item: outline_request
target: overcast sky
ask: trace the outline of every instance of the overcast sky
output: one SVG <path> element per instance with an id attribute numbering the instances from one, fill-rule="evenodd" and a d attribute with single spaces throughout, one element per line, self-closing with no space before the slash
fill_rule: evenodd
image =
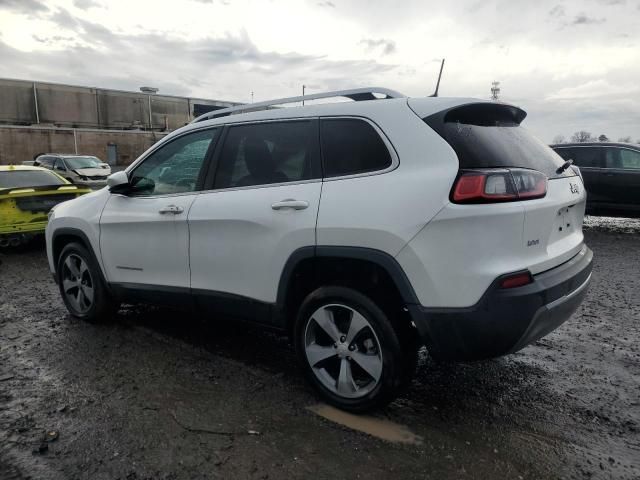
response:
<path id="1" fill-rule="evenodd" d="M 249 102 L 253 90 L 255 101 L 299 94 L 304 83 L 309 92 L 374 85 L 395 89 L 411 96 L 424 96 L 433 92 L 441 57 L 446 59 L 440 96 L 469 96 L 489 99 L 492 80 L 501 81 L 501 99 L 519 105 L 530 114 L 524 124 L 545 141 L 583 129 L 597 135 L 604 133 L 614 140 L 627 135 L 640 142 L 640 0 L 568 0 L 564 1 L 486 0 L 429 1 L 423 0 L 180 0 L 70 0 L 66 1 L 0 0 L 0 77 L 57 82 L 111 88 L 137 90 L 142 84 L 161 88 L 160 93 Z"/>

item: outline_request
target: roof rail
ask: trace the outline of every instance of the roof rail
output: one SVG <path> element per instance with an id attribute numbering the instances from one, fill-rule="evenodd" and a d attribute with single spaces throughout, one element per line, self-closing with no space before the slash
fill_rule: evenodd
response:
<path id="1" fill-rule="evenodd" d="M 355 101 L 373 100 L 380 99 L 373 94 L 379 94 L 384 95 L 383 99 L 396 98 L 406 98 L 406 96 L 398 92 L 389 89 L 376 87 L 363 88 L 335 91 L 292 97 L 283 98 L 260 102 L 240 105 L 223 109 L 212 111 L 204 114 L 194 119 L 191 123 L 195 123 L 209 119 L 227 116 L 235 113 L 239 113 L 249 111 L 257 111 L 266 109 L 273 106 L 278 105 L 318 99 L 341 97 L 349 98 Z"/>

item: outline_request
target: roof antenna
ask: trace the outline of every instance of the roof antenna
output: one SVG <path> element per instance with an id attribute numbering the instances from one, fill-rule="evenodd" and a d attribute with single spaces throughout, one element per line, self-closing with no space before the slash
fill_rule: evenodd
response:
<path id="1" fill-rule="evenodd" d="M 438 97 L 438 92 L 441 78 L 444 65 L 445 61 L 444 57 L 442 60 L 438 78 L 435 91 L 430 97 Z"/>

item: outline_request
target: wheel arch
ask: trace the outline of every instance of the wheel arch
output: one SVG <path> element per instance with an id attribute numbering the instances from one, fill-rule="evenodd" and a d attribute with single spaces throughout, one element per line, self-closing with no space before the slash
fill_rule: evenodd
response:
<path id="1" fill-rule="evenodd" d="M 103 283 L 108 287 L 101 263 L 99 261 L 94 250 L 91 242 L 85 232 L 76 228 L 64 227 L 55 230 L 52 235 L 51 250 L 54 268 L 56 268 L 55 275 L 56 279 L 59 273 L 57 267 L 59 258 L 65 246 L 70 243 L 75 242 L 79 243 L 85 247 L 98 267 Z"/>
<path id="2" fill-rule="evenodd" d="M 404 312 L 407 305 L 416 305 L 420 302 L 408 278 L 397 261 L 389 254 L 379 250 L 363 247 L 341 246 L 309 246 L 300 248 L 292 253 L 283 268 L 278 287 L 276 305 L 279 316 L 278 322 L 291 333 L 295 317 L 295 312 L 306 295 L 318 287 L 329 284 L 347 286 L 370 296 L 375 292 L 375 301 L 380 303 L 382 295 L 386 307 L 401 307 Z M 409 321 L 411 313 L 407 312 Z"/>

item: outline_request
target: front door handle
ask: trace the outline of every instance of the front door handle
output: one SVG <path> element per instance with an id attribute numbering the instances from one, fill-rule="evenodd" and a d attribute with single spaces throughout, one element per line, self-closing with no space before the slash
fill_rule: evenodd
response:
<path id="1" fill-rule="evenodd" d="M 184 210 L 182 207 L 174 205 L 168 205 L 168 206 L 161 208 L 159 211 L 160 214 L 168 214 L 170 213 L 175 215 L 177 214 L 181 214 Z"/>
<path id="2" fill-rule="evenodd" d="M 308 208 L 309 204 L 307 201 L 291 199 L 286 199 L 279 202 L 275 202 L 271 206 L 273 210 L 291 209 L 298 210 L 302 210 Z"/>

